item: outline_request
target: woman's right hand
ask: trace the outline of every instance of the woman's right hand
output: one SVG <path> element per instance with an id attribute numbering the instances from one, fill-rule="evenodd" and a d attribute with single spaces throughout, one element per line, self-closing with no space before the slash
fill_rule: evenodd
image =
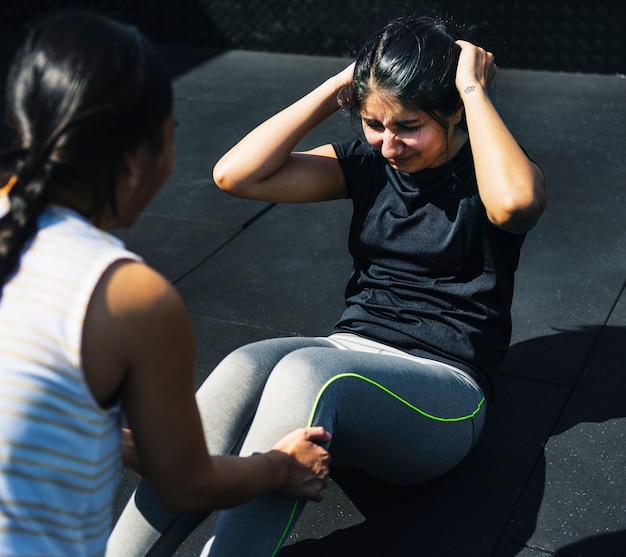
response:
<path id="1" fill-rule="evenodd" d="M 493 54 L 467 41 L 459 40 L 455 42 L 461 49 L 457 70 L 455 83 L 461 95 L 472 91 L 478 86 L 483 87 L 486 91 L 496 75 L 497 67 L 495 63 Z"/>
<path id="2" fill-rule="evenodd" d="M 320 445 L 329 442 L 332 436 L 321 427 L 311 427 L 296 430 L 287 435 L 274 445 L 272 451 L 278 451 L 290 456 L 289 460 L 285 458 L 285 474 L 282 484 L 276 491 L 281 494 L 289 497 L 310 499 L 316 501 L 322 501 L 322 491 L 328 485 L 329 467 L 331 458 L 327 450 Z"/>
<path id="3" fill-rule="evenodd" d="M 353 77 L 356 63 L 354 62 L 335 75 L 335 86 L 338 92 L 338 98 L 340 105 L 344 106 L 350 102 L 351 98 Z"/>

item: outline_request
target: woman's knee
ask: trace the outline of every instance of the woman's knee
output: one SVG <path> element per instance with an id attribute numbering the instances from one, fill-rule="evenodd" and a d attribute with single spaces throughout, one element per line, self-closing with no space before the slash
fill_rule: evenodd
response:
<path id="1" fill-rule="evenodd" d="M 334 368 L 329 348 L 306 347 L 290 352 L 278 361 L 271 373 L 268 383 L 277 383 L 286 389 L 290 385 L 295 389 L 300 389 L 305 386 L 310 390 L 317 392 L 322 385 L 333 375 Z"/>
<path id="2" fill-rule="evenodd" d="M 327 365 L 323 365 L 321 359 L 315 355 L 319 348 L 304 348 L 289 353 L 285 356 L 274 366 L 264 387 L 259 409 L 265 414 L 282 414 L 288 413 L 299 416 L 298 427 L 309 425 L 304 418 L 308 418 L 323 387 L 330 373 Z"/>
<path id="3" fill-rule="evenodd" d="M 276 349 L 273 344 L 272 340 L 260 341 L 240 347 L 225 356 L 208 377 L 206 382 L 224 381 L 229 382 L 233 380 L 247 381 L 251 378 L 257 378 L 261 375 L 267 375 L 282 355 L 276 355 Z"/>
<path id="4" fill-rule="evenodd" d="M 294 351 L 302 350 L 310 340 L 298 337 L 288 337 L 284 338 L 279 338 L 267 339 L 247 344 L 233 351 L 223 359 L 216 369 L 232 369 L 242 372 L 250 371 L 255 372 L 259 371 L 268 373 L 275 367 L 277 363 L 287 355 Z"/>

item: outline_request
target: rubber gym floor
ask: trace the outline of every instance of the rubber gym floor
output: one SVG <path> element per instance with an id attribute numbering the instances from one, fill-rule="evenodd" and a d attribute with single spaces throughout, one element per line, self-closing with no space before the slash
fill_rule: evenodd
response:
<path id="1" fill-rule="evenodd" d="M 527 235 L 516 280 L 511 348 L 497 380 L 497 400 L 489 407 L 487 427 L 473 454 L 455 470 L 430 483 L 409 488 L 386 485 L 357 472 L 336 471 L 323 503 L 308 505 L 281 554 L 287 557 L 326 556 L 530 557 L 553 556 L 616 557 L 626 554 L 626 182 L 626 141 L 626 80 L 624 76 L 514 70 L 501 69 L 490 93 L 506 124 L 546 173 L 550 204 L 538 226 Z M 175 73 L 175 95 L 177 160 L 173 175 L 134 228 L 121 234 L 127 245 L 176 284 L 188 307 L 196 334 L 199 384 L 225 354 L 244 343 L 280 335 L 327 335 L 343 308 L 343 286 L 352 266 L 346 248 L 351 205 L 348 200 L 308 205 L 276 205 L 237 199 L 220 191 L 212 181 L 212 167 L 222 154 L 255 125 L 301 96 L 347 63 L 341 58 L 236 51 L 216 52 L 172 46 L 163 50 Z M 337 114 L 303 141 L 302 149 L 335 139 L 350 139 L 358 132 L 345 114 Z M 211 524 L 210 518 L 175 554 L 190 557 L 198 555 Z M 135 481 L 125 474 L 116 512 L 129 496 Z"/>
<path id="2" fill-rule="evenodd" d="M 626 80 L 623 76 L 501 69 L 491 95 L 505 122 L 547 175 L 549 203 L 543 218 L 527 238 L 516 277 L 511 348 L 497 381 L 497 399 L 489 408 L 487 426 L 474 452 L 457 468 L 433 482 L 408 488 L 386 485 L 357 472 L 336 471 L 322 503 L 309 504 L 281 553 L 286 557 L 326 556 L 453 557 L 616 557 L 626 555 L 626 180 Z M 212 183 L 212 167 L 221 155 L 252 127 L 296 99 L 347 64 L 344 58 L 262 53 L 238 50 L 217 53 L 201 48 L 162 47 L 175 75 L 175 96 L 177 161 L 171 178 L 134 227 L 118 235 L 177 286 L 189 309 L 196 337 L 198 385 L 226 353 L 247 342 L 281 335 L 327 335 L 342 310 L 344 285 L 351 267 L 346 245 L 351 202 L 340 201 L 309 205 L 275 205 L 231 198 Z M 337 139 L 351 139 L 358 132 L 345 115 L 337 114 L 303 141 L 302 148 Z M 176 556 L 197 557 L 212 522 L 210 518 L 177 550 Z M 115 508 L 115 518 L 132 492 L 136 479 L 124 472 Z M 3 61 L 11 47 L 3 46 Z"/>

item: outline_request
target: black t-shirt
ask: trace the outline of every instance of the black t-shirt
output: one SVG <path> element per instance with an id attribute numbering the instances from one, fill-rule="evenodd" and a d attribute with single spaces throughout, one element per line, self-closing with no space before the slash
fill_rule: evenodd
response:
<path id="1" fill-rule="evenodd" d="M 468 372 L 478 380 L 489 399 L 493 396 L 493 376 L 499 368 L 508 348 L 511 332 L 510 308 L 513 294 L 514 275 L 525 235 L 507 233 L 490 223 L 478 192 L 470 144 L 466 143 L 451 161 L 439 167 L 408 174 L 395 171 L 376 149 L 361 141 L 333 144 L 347 183 L 348 198 L 353 199 L 354 213 L 350 229 L 349 248 L 355 266 L 346 288 L 346 308 L 334 331 L 348 331 L 398 348 L 409 353 L 448 363 Z"/>

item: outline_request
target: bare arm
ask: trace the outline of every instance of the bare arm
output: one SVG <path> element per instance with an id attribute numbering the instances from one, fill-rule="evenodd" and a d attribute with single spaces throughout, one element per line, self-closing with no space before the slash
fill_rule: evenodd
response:
<path id="1" fill-rule="evenodd" d="M 296 496 L 319 500 L 328 474 L 329 455 L 319 444 L 329 441 L 329 435 L 319 427 L 299 430 L 281 441 L 274 450 L 266 454 L 243 458 L 232 456 L 211 456 L 205 443 L 195 396 L 194 373 L 194 349 L 190 323 L 182 301 L 174 288 L 156 272 L 141 263 L 125 261 L 116 263 L 103 276 L 92 298 L 85 321 L 82 351 L 87 381 L 99 402 L 109 401 L 120 391 L 143 471 L 164 501 L 177 510 L 213 509 L 234 506 L 269 490 L 280 490 Z"/>
<path id="2" fill-rule="evenodd" d="M 456 41 L 462 49 L 457 71 L 456 82 L 464 106 L 475 165 L 480 195 L 490 220 L 497 226 L 514 233 L 526 232 L 536 224 L 546 206 L 545 182 L 541 170 L 529 160 L 496 111 L 487 93 L 487 87 L 496 72 L 493 55 L 466 41 Z"/>
<path id="3" fill-rule="evenodd" d="M 337 75 L 329 79 L 304 97 L 255 128 L 221 158 L 215 167 L 213 173 L 214 180 L 220 188 L 235 196 L 265 201 L 286 203 L 331 200 L 345 197 L 345 182 L 333 148 L 328 144 L 303 153 L 293 153 L 294 148 L 303 137 L 332 114 L 338 110 L 337 96 L 342 89 L 351 83 L 354 66 L 350 66 Z"/>

